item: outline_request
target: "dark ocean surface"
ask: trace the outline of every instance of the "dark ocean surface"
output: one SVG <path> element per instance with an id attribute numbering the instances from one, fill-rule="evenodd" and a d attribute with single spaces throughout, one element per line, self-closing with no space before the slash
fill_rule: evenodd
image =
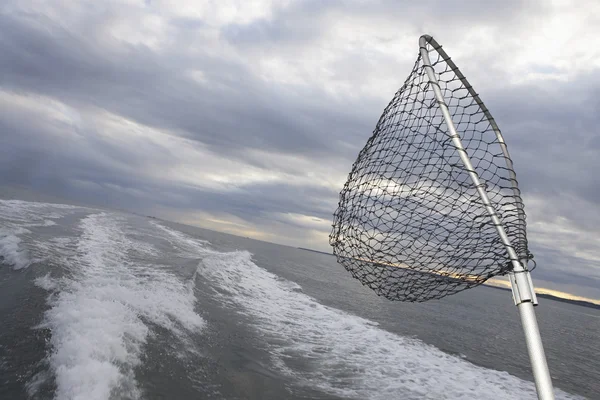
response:
<path id="1" fill-rule="evenodd" d="M 0 199 L 0 399 L 496 399 L 535 399 L 535 393 L 516 307 L 512 303 L 509 292 L 482 287 L 436 301 L 421 304 L 391 303 L 358 284 L 331 256 L 124 213 L 71 206 Z M 600 398 L 600 310 L 541 298 L 537 313 L 558 398 Z"/>

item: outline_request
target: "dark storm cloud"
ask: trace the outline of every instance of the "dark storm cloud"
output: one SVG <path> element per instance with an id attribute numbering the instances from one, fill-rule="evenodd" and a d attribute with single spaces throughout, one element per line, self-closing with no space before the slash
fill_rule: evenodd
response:
<path id="1" fill-rule="evenodd" d="M 87 127 L 85 135 L 60 137 L 51 132 L 71 128 L 45 120 L 34 119 L 12 113 L 11 118 L 0 119 L 0 132 L 19 132 L 11 136 L 3 136 L 0 142 L 0 165 L 3 172 L 0 176 L 0 183 L 11 184 L 28 183 L 46 188 L 50 185 L 66 192 L 80 200 L 90 202 L 117 189 L 114 198 L 117 206 L 125 208 L 134 204 L 148 208 L 155 204 L 167 207 L 192 209 L 196 208 L 207 211 L 227 211 L 241 218 L 260 217 L 269 212 L 313 214 L 328 219 L 332 206 L 331 199 L 337 197 L 337 191 L 319 186 L 307 184 L 301 186 L 281 183 L 267 184 L 237 185 L 229 190 L 213 190 L 170 182 L 166 180 L 150 180 L 139 173 L 149 166 L 169 161 L 178 155 L 164 153 L 164 149 L 150 142 L 143 142 L 143 147 L 134 152 L 107 140 L 94 132 L 94 126 Z M 89 193 L 76 193 L 87 187 Z"/>
<path id="2" fill-rule="evenodd" d="M 28 185 L 65 197 L 128 209 L 167 209 L 229 214 L 260 228 L 268 219 L 300 229 L 306 222 L 281 216 L 295 214 L 329 220 L 337 202 L 337 193 L 356 155 L 372 131 L 383 108 L 409 72 L 417 53 L 416 34 L 446 32 L 443 41 L 450 53 L 465 44 L 465 27 L 475 26 L 494 31 L 500 41 L 528 31 L 525 21 L 532 7 L 540 17 L 552 11 L 547 5 L 528 2 L 433 1 L 413 2 L 306 1 L 274 8 L 267 16 L 246 22 L 234 21 L 215 28 L 213 22 L 196 17 L 166 16 L 169 43 L 159 48 L 124 43 L 105 28 L 131 11 L 112 2 L 83 9 L 76 23 L 18 7 L 0 6 L 0 89 L 8 94 L 6 107 L 0 110 L 0 183 Z M 587 255 L 581 257 L 550 248 L 545 228 L 567 223 L 587 238 L 600 235 L 600 157 L 600 133 L 594 119 L 600 104 L 596 94 L 600 87 L 597 67 L 570 75 L 568 80 L 503 84 L 513 72 L 509 54 L 501 68 L 493 63 L 500 55 L 481 49 L 463 49 L 463 57 L 455 60 L 473 79 L 473 86 L 486 88 L 480 93 L 505 134 L 525 196 L 544 199 L 544 203 L 528 202 L 532 233 L 547 240 L 532 247 L 541 254 L 539 273 L 556 281 L 584 283 L 582 276 L 599 265 L 589 255 L 600 250 L 577 239 L 575 249 Z M 156 173 L 177 163 L 187 146 L 207 149 L 193 159 L 198 172 L 211 168 L 233 176 L 254 167 L 252 174 L 278 172 L 277 179 L 220 182 L 211 186 Z M 293 60 L 323 67 L 314 75 L 331 72 L 331 82 L 302 76 L 285 84 L 257 74 L 256 65 L 281 52 Z M 99 125 L 97 113 L 107 112 L 149 128 L 157 129 L 179 141 L 172 147 L 156 141 L 124 140 L 105 134 L 108 128 Z M 376 32 L 371 46 L 358 46 L 353 38 L 330 50 L 319 42 L 339 23 L 350 20 L 351 28 L 359 31 L 368 25 L 389 22 L 398 30 Z M 71 109 L 49 112 L 66 115 L 64 120 L 32 113 L 30 104 L 11 103 L 10 96 L 26 96 L 30 103 L 57 101 Z M 373 47 L 407 36 L 414 45 L 401 61 Z M 537 63 L 532 72 L 549 75 L 561 73 L 563 66 L 552 66 L 550 57 Z M 362 87 L 379 75 L 391 78 L 376 95 Z M 323 53 L 303 53 L 308 48 L 337 56 L 330 66 L 319 58 Z M 198 33 L 216 29 L 216 44 Z M 332 94 L 329 84 L 339 84 L 347 90 Z M 565 273 L 562 266 L 569 262 L 578 266 Z M 293 75 L 284 64 L 282 73 Z"/>
<path id="3" fill-rule="evenodd" d="M 168 52 L 159 54 L 143 47 L 129 47 L 116 51 L 90 39 L 84 40 L 50 21 L 38 18 L 0 15 L 0 51 L 3 55 L 0 65 L 3 86 L 8 89 L 23 90 L 53 96 L 74 105 L 91 104 L 133 119 L 146 125 L 175 130 L 180 134 L 213 147 L 224 153 L 252 147 L 270 151 L 324 153 L 332 153 L 336 148 L 336 142 L 360 135 L 366 126 L 356 114 L 347 112 L 323 101 L 323 94 L 317 89 L 309 91 L 299 89 L 294 94 L 261 85 L 244 65 L 199 54 L 192 59 L 181 54 Z M 218 82 L 221 89 L 202 86 L 183 73 L 199 66 L 210 81 Z M 42 24 L 48 24 L 44 30 L 37 29 Z"/>

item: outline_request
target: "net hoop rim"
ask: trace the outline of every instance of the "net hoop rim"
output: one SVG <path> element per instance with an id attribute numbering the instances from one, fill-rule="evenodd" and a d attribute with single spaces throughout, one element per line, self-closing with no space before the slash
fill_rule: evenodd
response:
<path id="1" fill-rule="evenodd" d="M 419 45 L 420 53 L 424 60 L 424 64 L 430 66 L 432 65 L 429 57 L 429 52 L 427 48 L 427 44 L 430 44 L 434 50 L 438 53 L 460 80 L 479 106 L 491 125 L 493 129 L 503 144 L 504 142 L 501 132 L 498 126 L 490 112 L 481 99 L 478 93 L 474 89 L 467 79 L 462 73 L 458 67 L 448 55 L 442 47 L 432 36 L 426 34 L 419 37 Z"/>

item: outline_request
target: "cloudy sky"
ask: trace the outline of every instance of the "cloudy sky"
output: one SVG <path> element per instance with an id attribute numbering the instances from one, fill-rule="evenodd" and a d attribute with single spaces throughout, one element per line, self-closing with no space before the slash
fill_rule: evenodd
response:
<path id="1" fill-rule="evenodd" d="M 600 110 L 600 48 L 593 41 L 600 36 L 600 1 L 491 1 L 241 0 L 89 0 L 3 0 L 0 6 L 0 185 L 25 186 L 41 193 L 84 202 L 125 209 L 259 239 L 329 251 L 327 237 L 340 190 L 358 151 L 369 137 L 385 105 L 408 76 L 418 52 L 418 37 L 425 32 L 434 35 L 470 79 L 503 130 L 524 192 L 531 246 L 539 266 L 534 276 L 545 286 L 600 298 L 600 131 L 596 120 Z"/>

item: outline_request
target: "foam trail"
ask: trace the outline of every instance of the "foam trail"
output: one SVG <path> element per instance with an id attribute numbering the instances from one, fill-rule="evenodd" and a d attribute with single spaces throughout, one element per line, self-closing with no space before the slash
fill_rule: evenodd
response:
<path id="1" fill-rule="evenodd" d="M 196 331 L 204 327 L 204 320 L 194 311 L 195 301 L 193 288 L 159 265 L 144 265 L 130 261 L 127 255 L 133 252 L 144 252 L 147 260 L 155 254 L 149 246 L 140 246 L 126 236 L 122 229 L 122 221 L 108 214 L 97 214 L 86 217 L 81 223 L 82 234 L 78 241 L 75 255 L 66 266 L 71 271 L 71 277 L 53 281 L 48 275 L 35 281 L 41 287 L 56 291 L 49 299 L 51 307 L 45 314 L 44 326 L 50 328 L 52 351 L 48 358 L 56 380 L 56 399 L 109 399 L 114 394 L 127 398 L 137 398 L 142 396 L 132 370 L 139 364 L 143 346 L 151 332 L 150 322 L 167 329 L 179 337 L 191 331 Z"/>
<path id="2" fill-rule="evenodd" d="M 251 317 L 257 329 L 270 345 L 276 366 L 284 373 L 295 378 L 301 384 L 346 398 L 361 399 L 388 399 L 392 398 L 415 399 L 536 399 L 534 384 L 506 373 L 476 366 L 461 358 L 447 354 L 418 340 L 403 337 L 378 328 L 373 322 L 321 304 L 303 293 L 297 284 L 280 278 L 254 264 L 248 251 L 208 255 L 199 266 L 199 273 L 219 288 L 217 296 L 222 296 L 224 303 Z M 558 390 L 557 399 L 577 398 Z M 297 368 L 299 359 L 309 365 Z"/>

